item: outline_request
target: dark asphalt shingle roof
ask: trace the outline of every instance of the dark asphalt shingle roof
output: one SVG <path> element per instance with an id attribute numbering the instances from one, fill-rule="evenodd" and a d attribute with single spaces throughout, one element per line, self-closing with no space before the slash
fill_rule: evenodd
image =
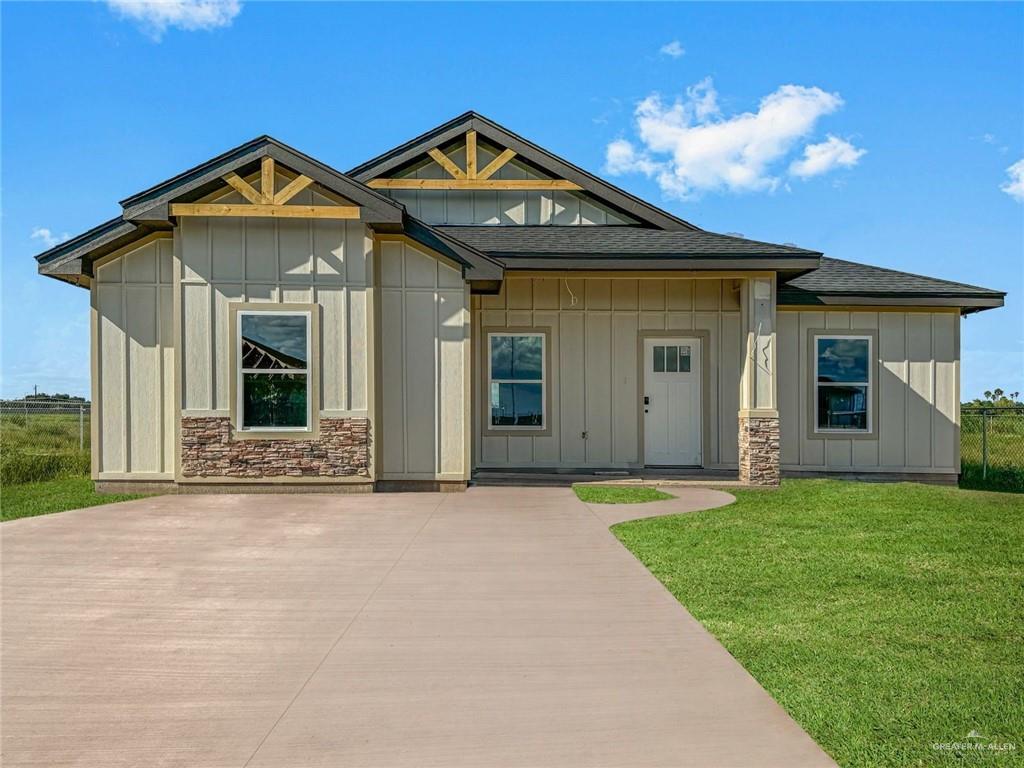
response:
<path id="1" fill-rule="evenodd" d="M 967 284 L 944 280 L 831 258 L 822 257 L 819 268 L 778 285 L 778 304 L 797 304 L 814 303 L 815 296 L 919 296 L 959 298 L 1002 298 L 1006 293 Z"/>
<path id="2" fill-rule="evenodd" d="M 724 258 L 775 256 L 816 258 L 820 252 L 790 246 L 773 244 L 699 230 L 685 231 L 669 231 L 623 226 L 435 226 L 441 231 L 493 257 L 512 260 L 517 257 L 574 257 L 613 256 L 632 257 L 653 256 Z"/>

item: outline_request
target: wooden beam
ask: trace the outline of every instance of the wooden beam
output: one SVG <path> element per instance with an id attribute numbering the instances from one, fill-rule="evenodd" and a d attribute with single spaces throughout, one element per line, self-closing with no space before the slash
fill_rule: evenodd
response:
<path id="1" fill-rule="evenodd" d="M 222 178 L 225 182 L 239 193 L 244 198 L 251 203 L 256 204 L 263 203 L 261 193 L 240 177 L 235 172 L 230 172 Z"/>
<path id="2" fill-rule="evenodd" d="M 274 160 L 270 157 L 263 157 L 261 164 L 261 186 L 262 202 L 266 204 L 273 204 L 274 192 Z"/>
<path id="3" fill-rule="evenodd" d="M 171 216 L 246 217 L 294 218 L 333 219 L 360 219 L 360 208 L 356 206 L 275 205 L 271 204 L 248 205 L 234 204 L 179 204 L 170 205 Z"/>
<path id="4" fill-rule="evenodd" d="M 477 179 L 477 133 L 474 129 L 466 132 L 466 176 L 470 179 Z"/>
<path id="5" fill-rule="evenodd" d="M 398 178 L 396 179 L 374 179 L 366 183 L 372 188 L 383 189 L 427 190 L 482 190 L 517 191 L 582 190 L 579 185 L 567 180 L 556 179 L 550 180 L 543 179 L 505 180 L 483 179 L 428 179 Z"/>
<path id="6" fill-rule="evenodd" d="M 466 179 L 466 173 L 460 168 L 449 158 L 437 148 L 433 148 L 428 151 L 428 155 L 433 159 L 446 171 L 454 178 L 459 179 Z"/>
<path id="7" fill-rule="evenodd" d="M 476 178 L 479 180 L 484 180 L 488 179 L 496 172 L 516 156 L 516 152 L 510 149 L 506 149 L 493 160 L 483 169 L 479 172 Z"/>
<path id="8" fill-rule="evenodd" d="M 312 179 L 304 175 L 300 175 L 291 181 L 282 189 L 273 196 L 273 205 L 283 205 L 308 186 L 313 183 Z"/>

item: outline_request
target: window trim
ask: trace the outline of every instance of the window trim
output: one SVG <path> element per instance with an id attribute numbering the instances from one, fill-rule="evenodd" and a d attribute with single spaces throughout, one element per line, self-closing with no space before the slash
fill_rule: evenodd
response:
<path id="1" fill-rule="evenodd" d="M 551 329 L 547 327 L 488 327 L 481 330 L 483 364 L 481 380 L 482 398 L 481 417 L 484 427 L 483 436 L 510 436 L 531 437 L 550 436 L 552 432 L 551 389 L 549 379 L 552 370 L 551 361 Z M 542 376 L 541 382 L 542 426 L 492 425 L 490 416 L 491 368 L 490 341 L 493 336 L 540 336 L 542 340 Z M 518 383 L 536 383 L 537 380 L 525 380 Z"/>
<path id="2" fill-rule="evenodd" d="M 319 438 L 319 304 L 255 302 L 229 303 L 231 340 L 230 371 L 230 415 L 233 439 L 239 440 L 252 439 L 290 439 L 309 440 Z M 241 319 L 243 315 L 261 315 L 304 315 L 307 319 L 306 331 L 307 351 L 305 374 L 307 378 L 307 418 L 305 427 L 244 427 L 244 403 L 243 390 L 245 373 L 271 373 L 267 369 L 254 370 L 241 368 L 242 352 Z"/>
<path id="3" fill-rule="evenodd" d="M 809 329 L 808 334 L 809 339 L 808 348 L 808 439 L 877 439 L 876 431 L 877 419 L 877 396 L 876 398 L 878 336 L 877 331 L 870 329 Z M 867 382 L 839 382 L 831 383 L 818 381 L 818 356 L 817 347 L 819 339 L 837 339 L 866 340 L 868 344 L 868 353 Z M 867 429 L 852 429 L 820 428 L 818 422 L 818 394 L 820 386 L 867 386 Z"/>

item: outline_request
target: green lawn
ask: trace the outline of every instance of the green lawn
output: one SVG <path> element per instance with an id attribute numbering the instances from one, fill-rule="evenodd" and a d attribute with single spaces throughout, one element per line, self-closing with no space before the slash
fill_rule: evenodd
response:
<path id="1" fill-rule="evenodd" d="M 665 493 L 655 488 L 643 486 L 608 486 L 574 485 L 573 489 L 578 498 L 588 503 L 625 504 L 640 503 L 675 498 L 671 494 Z"/>
<path id="2" fill-rule="evenodd" d="M 822 480 L 790 481 L 776 491 L 737 490 L 734 505 L 694 514 L 642 520 L 616 525 L 614 533 L 842 766 L 1024 765 L 1024 496 L 909 484 L 870 484 Z M 958 753 L 936 750 L 932 745 L 966 741 L 971 730 L 982 734 L 979 743 L 1015 743 L 1015 751 Z"/>
<path id="3" fill-rule="evenodd" d="M 97 494 L 94 490 L 92 479 L 80 477 L 66 477 L 47 481 L 14 485 L 6 485 L 0 488 L 0 520 L 6 521 L 26 517 L 141 498 L 140 495 Z"/>

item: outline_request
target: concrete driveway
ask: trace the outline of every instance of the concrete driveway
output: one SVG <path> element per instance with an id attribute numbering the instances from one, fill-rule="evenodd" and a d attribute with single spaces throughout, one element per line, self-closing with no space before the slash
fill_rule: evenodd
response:
<path id="1" fill-rule="evenodd" d="M 568 488 L 482 488 L 463 493 L 354 496 L 170 496 L 5 523 L 1 528 L 3 563 L 2 731 L 4 766 L 482 766 L 817 766 L 834 764 L 741 667 L 614 538 L 606 526 L 626 516 L 673 512 L 728 503 L 726 493 L 678 488 L 679 500 L 626 508 L 582 505 Z"/>

